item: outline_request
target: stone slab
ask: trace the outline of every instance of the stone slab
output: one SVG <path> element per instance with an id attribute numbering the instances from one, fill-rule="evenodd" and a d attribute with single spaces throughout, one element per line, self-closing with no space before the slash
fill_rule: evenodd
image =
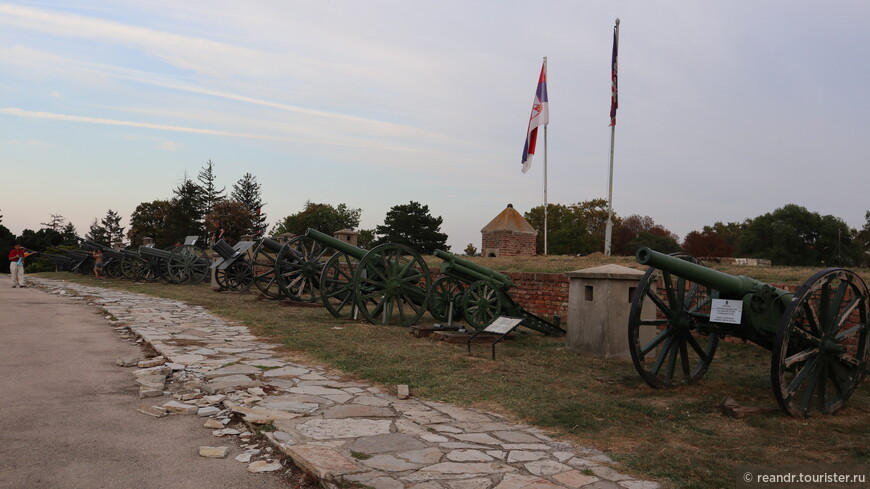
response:
<path id="1" fill-rule="evenodd" d="M 338 476 L 363 471 L 363 468 L 334 449 L 320 445 L 304 444 L 302 445 L 290 446 L 285 448 L 285 453 L 292 458 L 293 462 L 304 471 L 315 477 L 328 481 L 334 481 Z"/>
<path id="2" fill-rule="evenodd" d="M 403 452 L 428 448 L 427 445 L 419 440 L 415 437 L 409 435 L 396 433 L 390 433 L 371 436 L 358 437 L 350 446 L 350 450 L 368 454 L 378 454 L 382 453 L 403 451 Z"/>

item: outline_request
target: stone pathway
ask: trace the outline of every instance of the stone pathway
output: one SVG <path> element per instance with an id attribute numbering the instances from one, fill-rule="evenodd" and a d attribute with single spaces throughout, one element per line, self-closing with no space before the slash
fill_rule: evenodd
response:
<path id="1" fill-rule="evenodd" d="M 355 483 L 377 489 L 658 489 L 659 483 L 635 479 L 618 471 L 618 465 L 602 452 L 552 440 L 536 428 L 510 423 L 498 415 L 436 402 L 400 398 L 363 383 L 342 381 L 318 369 L 285 361 L 275 350 L 278 346 L 257 340 L 245 326 L 214 317 L 202 308 L 176 301 L 58 281 L 30 278 L 30 282 L 54 294 L 85 296 L 90 304 L 105 310 L 113 324 L 126 326 L 160 355 L 135 372 L 142 399 L 164 395 L 167 380 L 171 380 L 176 400 L 161 406 L 142 405 L 140 412 L 160 417 L 168 413 L 198 414 L 210 418 L 216 436 L 244 434 L 225 426 L 232 412 L 241 417 L 253 431 L 263 431 L 273 447 L 290 457 L 296 465 L 328 485 Z M 281 467 L 260 460 L 248 466 L 250 471 L 276 469 Z"/>

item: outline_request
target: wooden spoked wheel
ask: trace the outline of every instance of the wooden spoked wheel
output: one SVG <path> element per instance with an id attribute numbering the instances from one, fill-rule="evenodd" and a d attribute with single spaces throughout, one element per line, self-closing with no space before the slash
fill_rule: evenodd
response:
<path id="1" fill-rule="evenodd" d="M 506 305 L 501 292 L 488 281 L 481 280 L 472 283 L 467 289 L 462 297 L 462 301 L 463 316 L 468 325 L 478 330 L 483 329 L 501 315 Z"/>
<path id="2" fill-rule="evenodd" d="M 231 264 L 222 270 L 218 269 L 216 272 L 216 280 L 219 286 L 224 289 L 234 291 L 245 291 L 249 289 L 253 282 L 253 274 L 251 266 L 247 261 L 239 260 Z"/>
<path id="3" fill-rule="evenodd" d="M 782 409 L 794 416 L 803 417 L 818 413 L 833 414 L 841 409 L 865 376 L 870 350 L 868 288 L 860 277 L 849 270 L 833 268 L 820 271 L 806 281 L 794 296 L 783 316 L 772 351 L 771 380 L 776 400 Z"/>
<path id="4" fill-rule="evenodd" d="M 431 279 L 428 267 L 420 255 L 406 246 L 393 243 L 385 243 L 374 248 L 362 257 L 354 275 L 354 288 L 358 307 L 365 319 L 373 324 L 397 324 L 403 326 L 409 326 L 419 320 L 426 311 L 426 299 Z"/>
<path id="5" fill-rule="evenodd" d="M 202 283 L 208 275 L 210 262 L 205 251 L 193 245 L 183 245 L 173 248 L 167 264 L 168 272 L 168 280 L 174 283 L 180 283 L 184 282 L 194 284 Z"/>
<path id="6" fill-rule="evenodd" d="M 131 280 L 140 280 L 144 272 L 144 265 L 141 259 L 129 256 L 125 256 L 122 261 L 121 266 L 121 270 L 124 277 Z"/>
<path id="7" fill-rule="evenodd" d="M 324 305 L 333 316 L 339 318 L 351 318 L 354 313 L 356 301 L 353 277 L 358 265 L 359 260 L 342 252 L 333 255 L 327 262 L 321 274 L 319 287 Z"/>
<path id="8" fill-rule="evenodd" d="M 276 260 L 275 272 L 277 282 L 282 293 L 291 300 L 299 302 L 317 302 L 322 298 L 319 288 L 320 276 L 324 266 L 325 256 L 331 249 L 316 241 L 306 236 L 299 236 L 289 241 L 280 251 Z"/>
<path id="9" fill-rule="evenodd" d="M 279 247 L 277 251 L 272 247 L 266 245 L 267 238 L 263 238 L 254 251 L 252 260 L 253 278 L 253 282 L 257 289 L 267 297 L 273 299 L 279 299 L 282 294 L 277 278 L 276 271 L 276 265 L 279 253 L 282 247 Z M 276 242 L 272 241 L 272 243 L 279 244 Z"/>
<path id="10" fill-rule="evenodd" d="M 713 359 L 719 340 L 718 334 L 710 334 L 709 321 L 712 300 L 718 294 L 705 286 L 651 267 L 646 271 L 639 284 L 632 301 L 629 318 L 628 331 L 629 349 L 635 368 L 646 383 L 655 388 L 666 388 L 677 385 L 690 384 L 702 378 Z M 687 255 L 674 256 L 701 265 L 698 261 Z"/>
<path id="11" fill-rule="evenodd" d="M 438 279 L 434 282 L 428 293 L 428 308 L 431 315 L 438 321 L 448 321 L 448 319 L 458 320 L 462 320 L 462 305 L 461 301 L 465 288 L 462 282 L 456 278 L 444 276 Z M 450 313 L 452 307 L 452 316 Z"/>

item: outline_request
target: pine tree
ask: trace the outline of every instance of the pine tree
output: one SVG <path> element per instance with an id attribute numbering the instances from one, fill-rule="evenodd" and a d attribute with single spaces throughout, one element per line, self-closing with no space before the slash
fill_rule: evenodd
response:
<path id="1" fill-rule="evenodd" d="M 265 231 L 267 227 L 266 220 L 266 214 L 262 212 L 263 203 L 261 197 L 261 188 L 255 177 L 247 172 L 240 180 L 233 185 L 233 189 L 231 195 L 232 199 L 243 204 L 250 211 L 252 226 L 251 233 L 256 236 L 262 235 Z"/>
<path id="2" fill-rule="evenodd" d="M 52 230 L 58 233 L 61 233 L 66 223 L 66 219 L 61 215 L 50 214 L 51 219 L 47 222 L 39 224 L 44 227 Z"/>
<path id="3" fill-rule="evenodd" d="M 85 236 L 85 239 L 103 245 L 110 245 L 109 235 L 106 229 L 95 217 L 88 231 Z"/>
<path id="4" fill-rule="evenodd" d="M 395 243 L 404 244 L 424 254 L 432 254 L 437 248 L 448 252 L 449 248 L 446 243 L 448 236 L 440 231 L 440 227 L 443 222 L 442 217 L 433 217 L 430 213 L 428 205 L 423 205 L 412 200 L 409 204 L 393 206 L 388 212 L 385 218 L 384 225 L 377 225 L 375 232 L 380 238 L 377 243 Z"/>
<path id="5" fill-rule="evenodd" d="M 62 244 L 70 246 L 76 246 L 79 244 L 80 238 L 77 234 L 77 231 L 75 227 L 71 222 L 67 222 L 63 227 L 60 232 L 62 239 Z"/>
<path id="6" fill-rule="evenodd" d="M 201 237 L 205 236 L 203 204 L 203 191 L 201 187 L 185 177 L 184 181 L 173 191 L 175 195 L 171 201 L 172 208 L 167 225 L 167 230 L 172 239 L 177 241 L 182 240 L 187 236 L 196 235 Z"/>
<path id="7" fill-rule="evenodd" d="M 120 226 L 121 215 L 109 208 L 105 217 L 101 221 L 102 226 L 105 230 L 107 234 L 107 238 L 108 242 L 106 244 L 110 246 L 116 242 L 122 242 L 124 237 L 124 227 Z"/>
<path id="8" fill-rule="evenodd" d="M 214 163 L 209 159 L 205 165 L 200 171 L 198 175 L 199 186 L 201 190 L 202 206 L 202 215 L 204 216 L 210 213 L 214 204 L 225 199 L 225 186 L 218 191 L 215 184 L 216 176 L 214 170 Z"/>

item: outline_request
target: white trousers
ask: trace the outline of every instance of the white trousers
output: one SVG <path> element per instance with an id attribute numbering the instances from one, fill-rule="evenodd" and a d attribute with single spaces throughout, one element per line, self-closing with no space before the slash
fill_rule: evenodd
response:
<path id="1" fill-rule="evenodd" d="M 24 286 L 24 266 L 20 265 L 16 262 L 10 262 L 10 271 L 12 283 L 13 286 Z"/>

